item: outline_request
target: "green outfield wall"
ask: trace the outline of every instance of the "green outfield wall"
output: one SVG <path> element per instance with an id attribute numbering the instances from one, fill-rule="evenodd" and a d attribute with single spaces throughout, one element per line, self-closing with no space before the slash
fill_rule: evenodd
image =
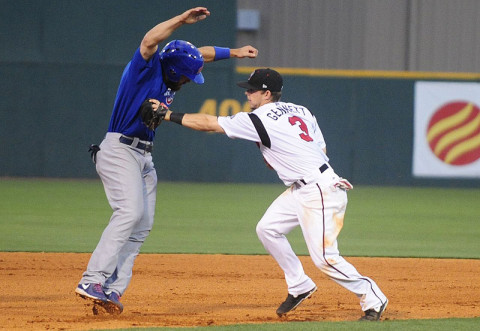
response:
<path id="1" fill-rule="evenodd" d="M 146 31 L 157 23 L 178 13 L 179 5 L 163 7 L 145 2 L 117 1 L 114 9 L 102 2 L 65 1 L 6 2 L 1 14 L 0 26 L 2 47 L 0 51 L 0 135 L 2 142 L 0 153 L 0 176 L 96 178 L 96 173 L 87 151 L 90 144 L 101 142 L 107 128 L 118 83 L 122 72 Z M 477 82 L 479 77 L 466 74 L 330 71 L 324 70 L 277 68 L 284 75 L 284 91 L 282 100 L 302 104 L 315 114 L 325 137 L 331 164 L 340 175 L 349 178 L 354 184 L 476 186 L 480 184 L 479 178 L 416 178 L 412 174 L 414 107 L 414 86 L 417 81 L 436 81 Z M 169 122 L 158 127 L 153 154 L 159 180 L 172 181 L 229 182 L 280 182 L 275 174 L 266 168 L 254 143 L 229 139 L 225 136 L 191 131 Z M 222 61 L 205 65 L 204 72 L 206 83 L 201 85 L 188 84 L 176 97 L 172 110 L 186 112 L 203 112 L 218 115 L 230 115 L 247 109 L 243 92 L 234 82 L 246 79 L 253 68 L 237 67 L 235 61 Z M 173 37 L 177 39 L 187 39 L 198 45 L 234 46 L 236 8 L 233 0 L 228 7 L 217 1 L 204 1 L 214 15 L 194 27 L 182 27 Z M 197 5 L 195 1 L 183 1 L 181 10 Z"/>

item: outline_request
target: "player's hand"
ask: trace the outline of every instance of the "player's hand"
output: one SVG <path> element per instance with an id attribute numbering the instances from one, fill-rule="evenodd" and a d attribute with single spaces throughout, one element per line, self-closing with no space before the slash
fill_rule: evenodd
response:
<path id="1" fill-rule="evenodd" d="M 156 110 L 160 107 L 161 103 L 159 100 L 151 98 L 148 99 L 148 100 L 151 104 L 153 111 L 158 111 Z"/>
<path id="2" fill-rule="evenodd" d="M 235 49 L 231 49 L 231 55 L 232 57 L 243 58 L 247 57 L 250 58 L 256 58 L 258 54 L 258 50 L 255 48 L 249 45 L 243 47 Z"/>
<path id="3" fill-rule="evenodd" d="M 186 24 L 193 24 L 199 21 L 206 19 L 206 17 L 210 15 L 210 12 L 204 7 L 198 7 L 187 10 L 184 13 L 180 15 L 181 19 L 182 22 Z"/>

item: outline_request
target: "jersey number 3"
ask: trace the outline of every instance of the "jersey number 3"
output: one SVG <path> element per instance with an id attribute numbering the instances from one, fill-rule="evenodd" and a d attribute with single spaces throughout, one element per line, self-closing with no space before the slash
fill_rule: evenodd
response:
<path id="1" fill-rule="evenodd" d="M 302 119 L 296 116 L 293 116 L 288 118 L 290 124 L 293 126 L 299 123 L 299 126 L 298 126 L 302 132 L 303 133 L 299 134 L 300 138 L 308 142 L 314 141 L 312 140 L 314 139 L 310 137 L 309 134 L 307 126 Z"/>

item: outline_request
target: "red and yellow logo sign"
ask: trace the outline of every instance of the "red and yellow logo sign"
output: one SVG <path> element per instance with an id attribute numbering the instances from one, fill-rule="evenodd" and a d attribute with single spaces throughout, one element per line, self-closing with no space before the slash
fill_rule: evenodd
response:
<path id="1" fill-rule="evenodd" d="M 448 164 L 455 165 L 465 165 L 473 162 L 480 158 L 480 108 L 471 102 L 452 102 L 444 105 L 435 112 L 429 122 L 427 132 L 427 138 L 430 148 L 439 159 Z"/>

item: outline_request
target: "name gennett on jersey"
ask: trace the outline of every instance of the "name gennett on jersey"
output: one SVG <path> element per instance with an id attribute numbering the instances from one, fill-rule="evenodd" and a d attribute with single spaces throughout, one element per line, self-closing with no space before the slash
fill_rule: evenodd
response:
<path id="1" fill-rule="evenodd" d="M 311 114 L 311 113 L 307 108 L 290 103 L 276 102 L 272 108 L 272 104 L 268 104 L 258 108 L 258 109 L 266 107 L 271 107 L 267 112 L 266 116 L 274 120 L 278 120 L 282 115 L 289 114 L 301 114 L 306 116 L 307 112 Z M 229 116 L 229 118 L 233 118 L 236 116 L 234 115 Z"/>
<path id="2" fill-rule="evenodd" d="M 308 111 L 307 109 L 301 106 L 296 105 L 289 103 L 282 103 L 278 102 L 274 104 L 276 108 L 270 108 L 267 113 L 266 116 L 274 120 L 278 120 L 282 115 L 294 113 L 297 114 L 301 114 L 306 115 L 306 111 Z"/>

